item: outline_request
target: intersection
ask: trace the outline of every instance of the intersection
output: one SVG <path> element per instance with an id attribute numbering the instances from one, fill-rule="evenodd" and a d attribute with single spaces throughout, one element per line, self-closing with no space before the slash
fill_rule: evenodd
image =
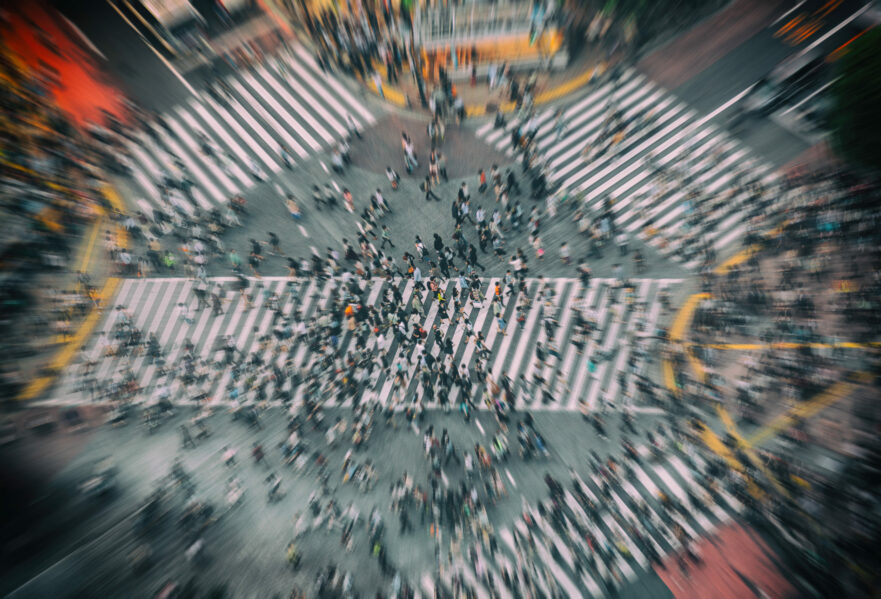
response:
<path id="1" fill-rule="evenodd" d="M 714 81 L 711 68 L 673 86 L 648 65 L 616 56 L 573 74 L 568 83 L 505 103 L 498 119 L 482 106 L 468 106 L 462 123 L 448 106 L 437 115 L 372 94 L 402 96 L 380 72 L 356 78 L 326 56 L 327 43 L 346 45 L 341 36 L 319 42 L 302 31 L 245 65 L 202 72 L 175 93 L 144 94 L 105 147 L 124 168 L 106 177 L 114 199 L 91 236 L 81 270 L 100 272 L 105 281 L 84 324 L 26 391 L 25 427 L 59 430 L 11 449 L 9 464 L 47 463 L 45 500 L 29 505 L 16 572 L 1 589 L 11 597 L 56 596 L 65 584 L 73 595 L 153 596 L 172 586 L 222 587 L 229 596 L 550 597 L 697 597 L 719 584 L 721 599 L 746 591 L 776 597 L 823 596 L 820 574 L 798 562 L 812 550 L 805 539 L 822 527 L 809 495 L 828 492 L 829 483 L 808 474 L 809 458 L 777 446 L 814 417 L 871 393 L 877 342 L 866 337 L 798 337 L 811 313 L 775 294 L 771 309 L 744 309 L 747 290 L 787 288 L 773 277 L 782 272 L 818 298 L 829 294 L 818 271 L 841 277 L 835 302 L 864 315 L 851 265 L 797 261 L 816 206 L 846 200 L 853 187 L 794 181 L 786 165 L 807 146 L 784 134 L 772 152 L 764 135 L 778 134 L 779 114 L 740 133 L 722 116 L 737 98 L 708 106 L 693 81 Z M 740 418 L 759 391 L 753 356 L 780 353 L 784 362 L 803 350 L 824 380 L 844 377 L 796 404 L 798 376 L 780 377 L 781 400 L 755 422 Z M 84 491 L 113 462 L 114 490 L 96 501 Z M 846 256 L 845 245 L 825 229 L 811 241 Z M 312 201 L 313 189 L 336 197 L 336 207 Z M 827 34 L 824 21 L 790 46 Z M 750 326 L 728 326 L 743 311 Z M 764 44 L 772 23 L 755 40 Z"/>

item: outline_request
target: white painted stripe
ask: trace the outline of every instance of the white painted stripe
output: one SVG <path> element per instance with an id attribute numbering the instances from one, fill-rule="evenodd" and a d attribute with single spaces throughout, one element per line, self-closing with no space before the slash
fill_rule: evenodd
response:
<path id="1" fill-rule="evenodd" d="M 277 78 L 283 79 L 289 88 L 311 105 L 326 105 L 335 111 L 339 121 L 333 118 L 328 110 L 326 120 L 342 137 L 348 134 L 347 117 L 351 111 L 337 101 L 337 97 L 318 80 L 313 77 L 309 71 L 300 64 L 292 61 L 286 62 L 299 76 L 307 85 L 301 85 L 297 82 L 286 80 L 280 70 L 280 62 L 284 60 L 279 56 L 279 62 L 274 68 Z M 320 101 L 316 97 L 309 93 L 308 89 L 312 89 Z M 353 115 L 353 121 L 358 122 Z"/>
<path id="2" fill-rule="evenodd" d="M 320 67 L 304 47 L 298 46 L 295 50 L 302 60 L 302 63 L 310 66 L 314 72 L 319 74 L 323 81 L 328 85 L 359 114 L 363 123 L 370 124 L 374 122 L 375 118 L 364 106 L 364 102 L 353 97 L 351 93 L 347 90 L 338 82 L 334 76 L 323 74 Z M 297 61 L 292 61 L 295 69 L 297 68 Z"/>
<path id="3" fill-rule="evenodd" d="M 229 164 L 241 187 L 248 188 L 253 182 L 235 160 L 230 158 L 246 152 L 245 148 L 241 147 L 230 135 L 225 127 L 219 126 L 215 119 L 197 102 L 193 100 L 192 105 L 195 110 L 204 120 L 206 126 L 202 126 L 182 105 L 177 108 L 177 112 L 184 123 L 194 130 L 203 132 L 213 141 L 218 150 L 224 149 L 230 154 L 220 159 Z M 218 140 L 217 135 L 222 140 L 223 144 Z"/>
<path id="4" fill-rule="evenodd" d="M 258 115 L 275 133 L 281 137 L 288 146 L 302 157 L 306 156 L 309 153 L 288 132 L 276 119 L 265 110 L 260 102 L 250 95 L 249 91 L 241 82 L 235 81 L 232 86 L 238 93 L 241 99 L 248 103 L 242 107 L 246 111 L 252 111 Z M 254 119 L 246 114 L 241 114 L 257 132 L 258 125 Z M 267 134 L 263 136 L 264 140 L 271 139 L 275 139 Z M 262 126 L 258 129 L 262 132 Z"/>
<path id="5" fill-rule="evenodd" d="M 225 108 L 206 95 L 202 97 L 202 105 L 194 102 L 192 106 L 206 122 L 214 123 L 218 132 L 224 128 L 217 124 L 214 118 L 204 106 L 210 107 L 223 121 L 223 125 L 232 128 L 239 138 L 246 143 L 256 157 L 260 159 L 270 171 L 277 172 L 283 168 L 279 161 L 269 156 L 264 150 Z M 265 132 L 261 126 L 244 111 L 237 111 L 257 135 L 266 143 L 267 147 L 275 148 L 278 144 Z M 237 144 L 231 144 L 230 147 L 237 147 Z"/>
<path id="6" fill-rule="evenodd" d="M 335 133 L 328 133 L 331 138 L 325 138 L 329 141 L 337 137 L 344 137 L 349 133 L 345 124 L 337 120 L 325 106 L 339 106 L 332 94 L 323 94 L 320 100 L 311 94 L 306 86 L 291 86 L 275 68 L 263 67 L 257 71 L 271 89 L 277 93 L 285 100 L 292 105 L 298 103 L 288 90 L 294 91 L 312 110 L 316 112 L 319 116 Z M 312 88 L 317 90 L 316 85 Z M 346 111 L 341 111 L 343 115 Z M 319 130 L 312 128 L 317 132 Z"/>
<path id="7" fill-rule="evenodd" d="M 165 113 L 164 118 L 171 128 L 188 148 L 191 154 L 193 163 L 198 164 L 203 168 L 211 175 L 220 182 L 224 189 L 223 196 L 225 198 L 238 192 L 238 185 L 232 182 L 223 170 L 206 157 L 202 155 L 200 147 L 197 143 L 184 129 L 171 114 Z"/>
<path id="8" fill-rule="evenodd" d="M 301 120 L 305 120 L 320 136 L 326 139 L 333 139 L 333 136 L 329 133 L 315 121 L 303 106 L 292 97 L 290 97 L 292 111 L 287 110 L 279 104 L 277 100 L 263 86 L 260 79 L 249 72 L 243 76 L 243 80 L 248 83 L 283 122 L 295 130 L 296 134 L 315 150 L 321 149 L 322 144 L 314 139 L 310 133 L 301 124 Z M 265 71 L 265 66 L 260 69 Z"/>

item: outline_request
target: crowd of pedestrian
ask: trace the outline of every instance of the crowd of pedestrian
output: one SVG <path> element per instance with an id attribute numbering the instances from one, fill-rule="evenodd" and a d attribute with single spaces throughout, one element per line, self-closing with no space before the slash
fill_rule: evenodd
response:
<path id="1" fill-rule="evenodd" d="M 767 524 L 775 536 L 785 538 L 786 558 L 792 568 L 826 594 L 859 594 L 874 583 L 864 556 L 876 548 L 878 523 L 865 491 L 878 486 L 879 448 L 876 436 L 881 420 L 870 398 L 877 393 L 878 353 L 874 335 L 877 330 L 880 256 L 877 220 L 878 187 L 847 173 L 801 175 L 791 182 L 789 207 L 778 227 L 765 236 L 754 236 L 746 242 L 757 245 L 747 260 L 718 274 L 706 272 L 704 290 L 712 295 L 697 307 L 692 330 L 693 351 L 707 371 L 690 377 L 686 366 L 682 378 L 685 394 L 726 408 L 747 427 L 760 427 L 784 413 L 792 414 L 774 446 L 756 451 L 760 464 L 749 456 L 743 441 L 728 438 L 729 447 L 740 455 L 773 496 L 762 505 Z M 798 415 L 828 389 L 845 384 L 853 385 L 841 399 L 845 428 L 835 431 Z M 730 351 L 711 348 L 721 338 L 757 348 L 730 360 Z M 830 452 L 847 465 L 841 472 L 831 472 L 814 462 Z M 822 572 L 845 572 L 856 573 L 845 577 L 823 577 Z M 760 472 L 764 466 L 775 483 Z"/>

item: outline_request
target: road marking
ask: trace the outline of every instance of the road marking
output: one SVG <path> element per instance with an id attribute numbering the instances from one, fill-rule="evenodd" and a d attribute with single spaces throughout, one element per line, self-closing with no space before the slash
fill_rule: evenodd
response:
<path id="1" fill-rule="evenodd" d="M 84 33 L 81 29 L 65 16 L 61 15 L 64 20 L 68 25 L 81 39 L 91 50 L 105 60 L 109 60 L 107 58 L 97 47 Z"/>
<path id="2" fill-rule="evenodd" d="M 772 27 L 785 18 L 804 4 L 806 0 L 800 0 L 797 4 L 773 21 L 769 27 Z"/>
<path id="3" fill-rule="evenodd" d="M 881 348 L 881 341 L 874 341 L 870 342 L 832 342 L 828 343 L 812 342 L 799 343 L 793 342 L 757 343 L 749 344 L 745 343 L 715 344 L 690 344 L 690 347 L 704 347 L 712 349 L 725 350 L 736 350 L 740 351 L 766 349 L 796 349 L 800 348 L 825 349 L 833 348 L 850 349 L 872 349 Z"/>
<path id="4" fill-rule="evenodd" d="M 516 490 L 517 484 L 510 472 L 506 467 L 505 472 L 507 477 Z"/>
<path id="5" fill-rule="evenodd" d="M 832 85 L 839 79 L 837 76 L 836 78 L 828 82 L 819 88 L 814 91 L 806 97 L 801 100 L 797 103 L 783 111 L 781 114 L 786 115 L 796 109 L 803 104 Z"/>
<path id="6" fill-rule="evenodd" d="M 632 412 L 635 413 L 655 415 L 662 415 L 667 413 L 666 409 L 655 407 L 636 407 L 631 409 Z"/>
<path id="7" fill-rule="evenodd" d="M 193 87 L 183 76 L 146 38 L 134 25 L 131 21 L 112 1 L 108 0 L 108 3 L 119 15 L 137 34 L 145 44 L 176 77 L 192 95 L 197 95 L 196 91 Z"/>
<path id="8" fill-rule="evenodd" d="M 797 419 L 807 419 L 844 398 L 857 388 L 857 383 L 850 381 L 840 381 L 806 402 L 801 404 L 774 419 L 765 427 L 753 435 L 749 440 L 749 445 L 757 445 L 770 438 L 789 426 Z M 872 377 L 867 373 L 861 372 L 856 375 L 860 383 L 868 382 Z"/>
<path id="9" fill-rule="evenodd" d="M 816 40 L 799 53 L 800 56 L 807 53 L 819 45 L 842 28 L 858 17 L 872 6 L 872 2 L 869 2 L 856 12 L 838 25 Z"/>
<path id="10" fill-rule="evenodd" d="M 475 418 L 475 423 L 481 434 L 485 436 L 485 432 L 482 426 L 477 418 Z"/>
<path id="11" fill-rule="evenodd" d="M 754 88 L 756 84 L 753 84 L 748 87 L 739 93 L 722 105 L 717 108 L 712 112 L 696 122 L 696 126 L 701 126 L 710 120 L 714 118 L 729 108 L 749 93 Z"/>
<path id="12" fill-rule="evenodd" d="M 682 338 L 684 331 L 689 325 L 699 302 L 706 299 L 710 299 L 711 295 L 707 293 L 698 293 L 690 296 L 679 311 L 670 327 L 669 332 L 670 340 L 674 342 L 679 342 Z"/>

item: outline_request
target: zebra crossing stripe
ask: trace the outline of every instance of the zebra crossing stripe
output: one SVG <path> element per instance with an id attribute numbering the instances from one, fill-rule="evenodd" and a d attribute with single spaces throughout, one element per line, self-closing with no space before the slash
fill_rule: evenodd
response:
<path id="1" fill-rule="evenodd" d="M 238 94 L 243 111 L 239 113 L 245 115 L 248 111 L 252 111 L 263 120 L 264 123 L 280 136 L 287 146 L 302 157 L 306 156 L 310 153 L 299 144 L 299 143 L 277 119 L 264 108 L 262 104 L 255 97 L 251 95 L 251 91 L 240 81 L 237 80 L 232 82 L 232 87 Z M 253 123 L 255 130 L 257 130 L 257 122 L 251 117 L 249 117 L 249 122 Z M 251 89 L 255 90 L 253 84 L 253 78 L 244 77 L 244 79 L 252 83 Z M 263 139 L 272 139 L 270 135 L 266 134 Z M 312 138 L 303 138 L 308 141 Z"/>
<path id="2" fill-rule="evenodd" d="M 174 132 L 180 142 L 184 144 L 184 148 L 189 150 L 188 154 L 191 163 L 197 165 L 219 182 L 221 189 L 211 184 L 209 188 L 219 193 L 216 199 L 221 202 L 238 191 L 237 185 L 232 182 L 223 170 L 216 165 L 207 157 L 202 154 L 197 143 L 184 129 L 177 121 L 176 117 L 169 112 L 164 117 L 169 126 Z"/>
<path id="3" fill-rule="evenodd" d="M 273 112 L 276 116 L 284 115 L 285 111 L 275 99 L 262 85 L 255 74 L 247 73 L 242 76 L 242 81 L 247 84 L 250 89 L 254 91 Z M 311 147 L 313 151 L 321 149 L 322 144 L 315 139 L 298 120 L 292 119 L 286 119 L 282 116 L 282 118 L 288 126 L 286 128 L 294 131 L 298 136 L 302 140 Z M 311 121 L 311 117 L 304 107 L 295 101 L 292 107 L 297 114 L 301 117 Z M 316 131 L 320 130 L 319 135 L 326 138 L 332 138 L 332 136 L 319 126 Z M 308 149 L 304 152 L 309 153 Z"/>
<path id="4" fill-rule="evenodd" d="M 668 168 L 680 161 L 690 161 L 692 184 L 711 197 L 723 194 L 740 172 L 757 175 L 767 184 L 774 185 L 780 181 L 769 165 L 750 158 L 752 153 L 711 124 L 695 120 L 695 113 L 670 93 L 628 68 L 617 84 L 607 83 L 589 90 L 564 111 L 565 133 L 558 136 L 554 109 L 544 110 L 533 117 L 536 127 L 536 143 L 551 171 L 550 178 L 568 189 L 584 193 L 587 207 L 594 210 L 605 200 L 606 194 L 614 194 L 616 201 L 611 208 L 627 233 L 636 233 L 649 224 L 659 232 L 647 241 L 666 255 L 692 268 L 699 265 L 700 240 L 719 250 L 734 243 L 745 234 L 748 215 L 744 208 L 745 194 L 737 193 L 730 201 L 721 197 L 702 206 L 703 212 L 694 226 L 686 228 L 686 192 L 674 186 L 658 193 L 649 156 L 659 168 Z M 647 111 L 653 116 L 644 127 L 624 133 L 627 137 L 620 150 L 586 161 L 579 154 L 602 129 L 604 107 L 613 104 L 626 120 L 638 118 Z M 490 122 L 478 128 L 477 135 L 488 143 L 513 155 L 508 133 L 524 123 L 512 118 L 505 128 L 496 130 Z"/>
<path id="5" fill-rule="evenodd" d="M 338 136 L 345 136 L 346 130 L 329 113 L 303 89 L 303 100 L 312 112 L 318 113 L 321 120 L 336 131 L 330 133 L 321 122 L 312 116 L 302 104 L 288 91 L 283 79 L 273 72 L 266 66 L 261 66 L 253 75 L 262 80 L 266 86 L 281 97 L 301 118 L 305 119 L 307 125 L 326 143 L 332 142 Z M 309 142 L 316 150 L 322 147 L 321 142 L 316 142 L 317 146 Z M 281 114 L 284 110 L 280 109 L 275 110 Z"/>
<path id="6" fill-rule="evenodd" d="M 227 80 L 232 91 L 228 107 L 206 94 L 190 98 L 162 115 L 170 131 L 156 127 L 157 142 L 145 134 L 136 134 L 137 140 L 127 142 L 128 156 L 124 159 L 131 172 L 131 183 L 148 202 L 139 202 L 139 208 L 152 213 L 155 208 L 164 208 L 158 188 L 165 172 L 173 173 L 178 170 L 169 165 L 179 159 L 195 185 L 192 204 L 174 191 L 173 203 L 192 215 L 194 206 L 206 209 L 222 204 L 231 196 L 246 190 L 257 181 L 250 164 L 271 173 L 278 172 L 283 167 L 277 154 L 282 143 L 301 159 L 348 134 L 347 118 L 354 113 L 353 122 L 362 126 L 374 122 L 376 117 L 331 76 L 313 76 L 314 60 L 301 48 L 296 48 L 290 56 L 280 57 L 271 65 L 265 65 L 253 72 L 232 74 Z M 216 156 L 205 155 L 195 132 L 206 136 Z M 291 73 L 281 73 L 281 64 Z"/>
<path id="7" fill-rule="evenodd" d="M 202 133 L 212 141 L 216 153 L 220 153 L 222 145 L 215 135 L 228 147 L 236 147 L 237 145 L 224 127 L 218 126 L 216 122 L 198 102 L 193 102 L 193 107 L 200 118 L 204 119 L 204 123 L 199 123 L 194 115 L 184 109 L 184 106 L 178 106 L 176 112 L 182 121 L 191 129 Z M 233 192 L 249 187 L 253 182 L 240 166 L 233 156 L 225 156 L 221 158 L 228 165 L 231 173 L 239 182 L 232 185 Z M 202 151 L 197 146 L 195 150 Z"/>
<path id="8" fill-rule="evenodd" d="M 315 60 L 303 46 L 299 44 L 295 51 L 302 60 L 302 63 L 295 63 L 295 66 L 306 65 L 336 92 L 337 96 L 345 100 L 360 116 L 362 122 L 366 124 L 371 124 L 376 120 L 374 115 L 363 106 L 364 102 L 354 98 L 350 92 L 344 88 L 340 82 L 335 77 L 324 74 L 322 70 Z"/>
<path id="9" fill-rule="evenodd" d="M 221 357 L 216 349 L 218 338 L 231 336 L 239 350 L 258 347 L 259 338 L 266 334 L 273 320 L 265 299 L 272 293 L 283 297 L 289 277 L 267 277 L 246 292 L 254 298 L 250 307 L 240 292 L 222 289 L 224 313 L 215 316 L 210 306 L 199 313 L 189 323 L 181 317 L 181 303 L 194 310 L 195 298 L 191 293 L 195 281 L 183 278 L 125 280 L 114 305 L 135 316 L 134 324 L 145 337 L 154 333 L 165 351 L 167 364 L 174 364 L 187 338 L 192 340 L 196 355 L 206 362 Z M 475 331 L 486 334 L 486 342 L 492 353 L 490 371 L 495 381 L 505 371 L 516 383 L 522 373 L 527 380 L 539 367 L 532 354 L 537 343 L 547 341 L 542 319 L 543 315 L 557 319 L 556 339 L 567 339 L 572 327 L 572 310 L 581 309 L 575 299 L 582 295 L 581 283 L 572 279 L 547 280 L 554 292 L 547 308 L 538 292 L 539 279 L 527 279 L 527 294 L 533 298 L 524 328 L 512 326 L 507 336 L 500 336 L 488 301 L 477 308 L 469 302 L 464 315 Z M 638 300 L 652 306 L 646 321 L 644 311 L 633 308 L 623 311 L 623 291 L 610 289 L 611 279 L 593 279 L 582 304 L 597 314 L 597 329 L 587 357 L 598 351 L 607 352 L 619 343 L 618 332 L 624 326 L 630 340 L 640 322 L 645 322 L 650 334 L 661 311 L 656 298 L 660 289 L 681 281 L 637 279 Z M 585 368 L 573 368 L 575 347 L 568 343 L 561 360 L 549 361 L 540 368 L 561 373 L 545 380 L 549 388 L 571 385 L 570 392 L 548 407 L 536 401 L 529 409 L 576 410 L 579 399 L 593 398 L 605 387 L 611 399 L 619 391 L 616 376 L 626 365 L 629 346 L 624 342 L 619 349 L 618 359 L 605 362 L 588 386 Z M 451 340 L 454 367 L 472 367 L 476 346 L 474 338 L 465 339 L 466 322 L 444 322 L 435 331 L 431 326 L 441 318 L 440 305 L 426 291 L 418 291 L 423 298 L 427 316 L 418 323 L 430 333 L 423 345 L 427 354 L 446 360 L 440 349 L 446 338 Z M 399 340 L 389 333 L 386 355 L 394 369 L 400 362 L 406 376 L 406 386 L 399 390 L 394 389 L 394 372 L 388 375 L 383 367 L 378 374 L 375 388 L 378 401 L 385 406 L 394 398 L 412 398 L 424 391 L 420 384 L 418 362 L 411 348 L 405 351 Z M 287 298 L 281 308 L 286 316 L 296 310 L 297 318 L 307 322 L 327 308 L 338 290 L 337 280 L 330 279 L 325 282 L 300 282 L 298 299 Z M 297 335 L 284 344 L 288 349 L 274 357 L 267 348 L 264 363 L 273 358 L 280 367 L 290 356 L 293 369 L 310 364 L 319 357 L 308 351 L 308 340 Z M 144 388 L 157 379 L 156 368 L 139 355 L 129 366 Z M 365 301 L 373 306 L 390 286 L 385 280 L 375 280 L 364 287 Z M 198 388 L 222 401 L 229 377 L 214 377 Z M 101 361 L 97 372 L 102 378 L 115 373 L 129 360 L 121 355 Z M 338 352 L 345 353 L 354 346 L 356 334 L 346 330 L 339 340 Z M 396 280 L 392 284 L 403 285 L 403 302 L 409 306 L 415 291 L 412 280 Z M 510 295 L 504 309 L 505 318 L 512 319 L 519 298 Z M 110 309 L 101 328 L 109 334 L 119 311 Z M 491 297 L 497 278 L 481 280 L 481 293 Z M 326 405 L 349 405 L 352 399 L 327 400 Z M 95 339 L 87 351 L 97 358 L 99 344 Z M 230 283 L 230 277 L 212 278 L 212 285 Z M 455 403 L 460 387 L 454 386 L 449 399 Z M 447 291 L 457 282 L 449 279 L 442 284 Z M 518 406 L 525 404 L 522 394 L 515 399 Z M 181 387 L 176 380 L 171 387 L 175 392 Z M 473 380 L 472 385 L 482 386 L 485 381 Z M 302 399 L 302 385 L 295 395 Z"/>
<path id="10" fill-rule="evenodd" d="M 348 111 L 340 105 L 332 93 L 327 93 L 322 85 L 310 77 L 303 78 L 307 85 L 299 85 L 289 80 L 289 77 L 282 73 L 279 67 L 280 63 L 276 61 L 271 68 L 273 78 L 281 83 L 276 89 L 286 100 L 289 96 L 289 92 L 297 94 L 309 106 L 335 131 L 337 136 L 344 137 L 349 133 L 345 124 L 337 120 L 337 116 L 344 120 Z M 310 93 L 310 88 L 322 97 L 320 101 Z M 336 117 L 332 111 L 324 109 L 325 104 L 336 112 Z"/>
<path id="11" fill-rule="evenodd" d="M 267 154 L 264 149 L 223 106 L 206 95 L 202 95 L 201 102 L 192 101 L 191 106 L 205 121 L 215 124 L 216 130 L 221 131 L 224 127 L 216 125 L 216 121 L 209 111 L 209 108 L 217 114 L 223 124 L 230 127 L 236 134 L 249 148 L 252 156 L 256 156 L 270 172 L 278 172 L 283 168 L 280 162 Z M 245 111 L 236 111 L 243 120 L 265 144 L 267 148 L 276 148 L 277 144 Z M 227 145 L 230 149 L 242 147 L 236 143 Z M 232 151 L 234 156 L 240 152 Z"/>

